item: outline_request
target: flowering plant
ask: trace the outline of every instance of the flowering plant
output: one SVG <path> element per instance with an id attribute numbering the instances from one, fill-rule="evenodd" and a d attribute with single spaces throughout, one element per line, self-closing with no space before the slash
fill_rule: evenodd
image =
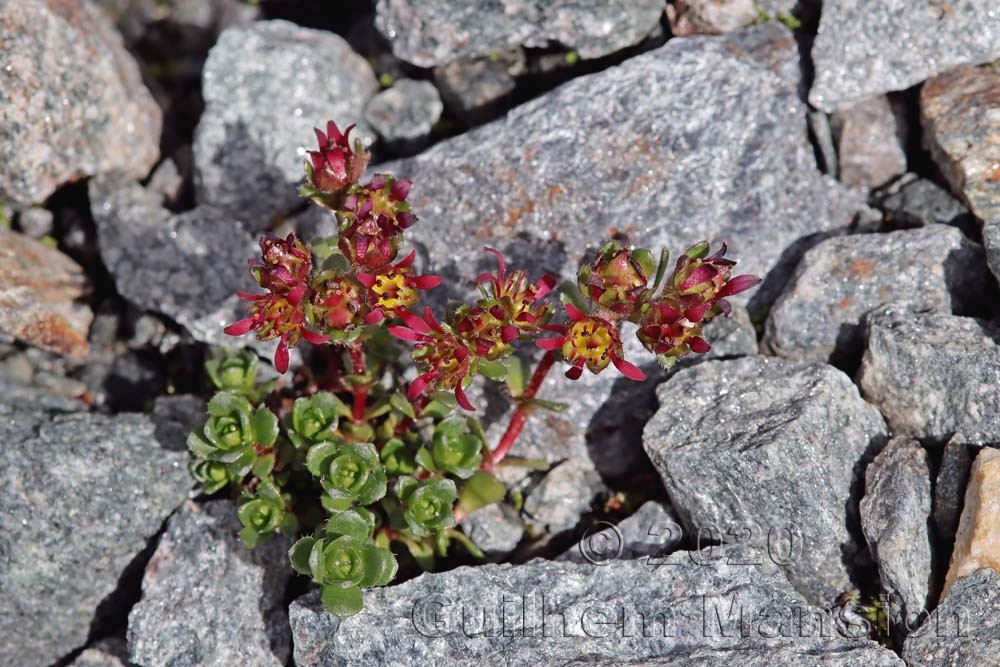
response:
<path id="1" fill-rule="evenodd" d="M 321 348 L 322 358 L 300 370 L 286 388 L 256 382 L 257 358 L 248 352 L 210 361 L 207 370 L 218 392 L 208 405 L 209 421 L 190 436 L 191 472 L 207 494 L 227 490 L 238 497 L 243 542 L 250 548 L 276 534 L 300 536 L 288 552 L 294 569 L 322 585 L 322 602 L 335 614 L 346 616 L 362 609 L 362 589 L 390 583 L 397 573 L 397 547 L 403 547 L 426 569 L 456 541 L 479 558 L 480 551 L 458 528 L 467 513 L 505 498 L 506 488 L 495 476 L 531 413 L 553 405 L 536 397 L 554 363 L 565 362 L 569 379 L 603 371 L 611 364 L 629 379 L 644 380 L 644 373 L 623 355 L 622 323 L 635 322 L 639 341 L 666 367 L 689 352 L 702 353 L 710 349 L 701 331 L 712 318 L 730 313 L 726 298 L 759 283 L 753 276 L 729 276 L 735 262 L 725 258 L 725 245 L 712 255 L 704 241 L 686 250 L 670 273 L 666 251 L 656 260 L 649 250 L 609 242 L 579 271 L 577 285 L 559 289 L 565 317 L 549 302 L 557 283 L 551 274 L 530 278 L 524 270 L 510 270 L 499 250 L 484 248 L 496 258 L 496 269 L 478 276 L 478 298 L 450 309 L 444 318 L 418 306 L 422 293 L 438 286 L 443 279 L 416 271 L 414 251 L 399 258 L 405 231 L 419 221 L 407 202 L 411 182 L 375 173 L 366 184 L 360 181 L 369 159 L 362 146 L 330 121 L 325 132 L 317 130 L 318 150 L 310 152 L 302 194 L 337 217 L 338 236 L 306 243 L 292 235 L 260 239 L 260 258 L 250 261 L 250 272 L 261 292 L 238 294 L 249 303 L 249 315 L 224 329 L 231 336 L 253 333 L 259 341 L 277 341 L 273 364 L 280 374 L 289 371 L 290 351 L 303 340 Z M 466 391 L 476 375 L 505 382 L 516 406 L 504 435 L 492 448 Z M 544 352 L 527 380 L 514 350 L 532 342 Z M 410 345 L 414 372 L 405 383 L 406 365 L 399 358 L 400 342 Z"/>

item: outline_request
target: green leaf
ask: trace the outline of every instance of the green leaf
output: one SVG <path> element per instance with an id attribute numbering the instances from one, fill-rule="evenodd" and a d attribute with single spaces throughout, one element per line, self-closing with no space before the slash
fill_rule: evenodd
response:
<path id="1" fill-rule="evenodd" d="M 532 399 L 525 402 L 527 405 L 558 413 L 565 411 L 568 407 L 567 403 L 553 401 L 542 399 Z"/>
<path id="2" fill-rule="evenodd" d="M 432 471 L 436 470 L 433 458 L 430 453 L 426 448 L 422 447 L 416 452 L 415 459 L 416 463 L 428 471 Z"/>
<path id="3" fill-rule="evenodd" d="M 707 240 L 703 240 L 692 246 L 685 251 L 685 254 L 692 259 L 704 259 L 708 254 L 710 246 Z"/>
<path id="4" fill-rule="evenodd" d="M 502 362 L 481 360 L 478 366 L 478 372 L 489 379 L 495 381 L 501 381 L 505 379 L 507 370 L 505 366 Z"/>
<path id="5" fill-rule="evenodd" d="M 668 267 L 669 255 L 669 249 L 663 248 L 661 251 L 656 271 L 656 276 L 652 287 L 652 291 L 656 291 L 662 282 Z"/>
<path id="6" fill-rule="evenodd" d="M 267 477 L 273 469 L 275 464 L 275 458 L 274 453 L 259 457 L 252 465 L 252 471 L 255 476 L 259 478 Z"/>
<path id="7" fill-rule="evenodd" d="M 324 473 L 324 463 L 334 457 L 339 449 L 340 445 L 334 442 L 321 442 L 311 446 L 308 451 L 306 457 L 306 467 L 311 474 L 317 477 L 321 477 Z"/>
<path id="8" fill-rule="evenodd" d="M 531 372 L 528 362 L 523 358 L 516 356 L 512 356 L 503 361 L 506 371 L 506 384 L 512 396 L 516 398 L 523 394 L 525 383 Z"/>
<path id="9" fill-rule="evenodd" d="M 414 477 L 408 476 L 400 476 L 396 481 L 395 490 L 396 496 L 405 503 L 414 490 L 419 486 L 419 482 Z"/>
<path id="10" fill-rule="evenodd" d="M 220 391 L 215 394 L 208 404 L 207 409 L 209 415 L 216 417 L 228 416 L 232 413 L 238 412 L 243 413 L 250 413 L 252 408 L 249 402 L 244 398 L 236 395 L 228 391 Z"/>
<path id="11" fill-rule="evenodd" d="M 390 402 L 391 406 L 404 415 L 412 419 L 416 418 L 414 407 L 406 397 L 405 395 L 399 392 L 395 392 L 390 395 Z"/>
<path id="12" fill-rule="evenodd" d="M 458 500 L 458 508 L 466 514 L 485 506 L 499 502 L 505 497 L 507 490 L 503 483 L 492 475 L 484 471 L 477 471 L 467 480 L 463 483 Z"/>
<path id="13" fill-rule="evenodd" d="M 341 618 L 355 615 L 363 609 L 363 596 L 361 590 L 354 585 L 346 588 L 338 585 L 325 585 L 322 589 L 321 597 L 324 607 L 331 613 Z"/>
<path id="14" fill-rule="evenodd" d="M 371 537 L 373 527 L 367 520 L 357 513 L 352 511 L 343 511 L 335 514 L 330 517 L 326 524 L 326 532 L 328 536 L 333 537 L 346 535 L 362 542 Z"/>
<path id="15" fill-rule="evenodd" d="M 295 571 L 301 574 L 309 576 L 311 572 L 309 564 L 309 555 L 316 541 L 315 537 L 307 536 L 301 538 L 293 544 L 288 553 L 291 565 Z"/>
<path id="16" fill-rule="evenodd" d="M 410 539 L 405 539 L 403 541 L 408 550 L 421 569 L 425 571 L 433 571 L 435 567 L 435 557 L 432 545 Z"/>
<path id="17" fill-rule="evenodd" d="M 317 539 L 311 546 L 308 556 L 308 564 L 311 575 L 317 581 L 321 581 L 325 580 L 325 567 L 323 555 L 325 544 L 324 540 Z"/>
<path id="18" fill-rule="evenodd" d="M 201 435 L 197 432 L 191 432 L 188 437 L 187 442 L 188 448 L 195 456 L 203 458 L 209 458 L 215 453 L 215 448 Z"/>
<path id="19" fill-rule="evenodd" d="M 251 549 L 255 548 L 260 541 L 260 535 L 254 529 L 249 526 L 244 526 L 240 533 L 240 538 L 241 542 L 246 548 Z"/>
<path id="20" fill-rule="evenodd" d="M 380 457 L 386 469 L 386 472 L 391 475 L 410 474 L 416 470 L 416 464 L 414 456 L 407 445 L 401 440 L 397 438 L 392 438 L 385 442 L 380 452 Z"/>
<path id="21" fill-rule="evenodd" d="M 251 422 L 251 426 L 255 442 L 265 447 L 269 447 L 273 445 L 278 435 L 278 419 L 269 409 L 262 405 L 257 410 L 254 414 Z"/>

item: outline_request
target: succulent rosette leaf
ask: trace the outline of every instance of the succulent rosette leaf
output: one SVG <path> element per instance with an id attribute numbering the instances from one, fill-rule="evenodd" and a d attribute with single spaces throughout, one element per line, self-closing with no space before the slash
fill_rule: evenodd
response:
<path id="1" fill-rule="evenodd" d="M 379 454 L 388 475 L 408 475 L 414 473 L 417 468 L 414 450 L 399 438 L 391 438 L 383 444 Z"/>
<path id="2" fill-rule="evenodd" d="M 482 462 L 482 442 L 478 436 L 470 433 L 466 420 L 456 417 L 451 417 L 438 424 L 434 431 L 431 453 L 435 469 L 462 479 L 467 479 L 477 470 Z"/>
<path id="3" fill-rule="evenodd" d="M 439 531 L 453 527 L 455 523 L 453 508 L 458 497 L 457 488 L 453 480 L 447 479 L 433 479 L 421 482 L 412 477 L 400 477 L 397 481 L 396 494 L 405 507 L 403 517 L 410 531 L 417 537 L 427 537 Z"/>
<path id="4" fill-rule="evenodd" d="M 349 418 L 352 412 L 337 396 L 328 392 L 319 392 L 311 396 L 298 398 L 294 403 L 287 429 L 288 438 L 298 448 L 306 447 L 311 444 L 338 439 L 337 431 L 341 418 Z"/>
<path id="5" fill-rule="evenodd" d="M 243 498 L 238 510 L 238 516 L 243 526 L 240 534 L 242 542 L 249 548 L 253 548 L 261 541 L 267 539 L 279 531 L 288 534 L 292 533 L 298 528 L 294 515 L 285 512 L 285 503 L 278 489 L 268 482 L 262 482 L 258 487 L 255 495 L 248 495 Z"/>
<path id="6" fill-rule="evenodd" d="M 236 353 L 226 354 L 209 360 L 205 362 L 206 373 L 217 390 L 227 391 L 247 398 L 252 401 L 258 398 L 260 394 L 269 389 L 266 385 L 258 388 L 256 381 L 259 363 L 257 355 L 248 350 L 243 350 Z"/>
<path id="7" fill-rule="evenodd" d="M 382 498 L 386 494 L 387 480 L 385 471 L 375 447 L 370 443 L 357 443 L 339 444 L 335 442 L 323 442 L 310 447 L 306 461 L 308 470 L 319 479 L 327 497 L 327 506 L 336 509 L 345 509 L 354 504 L 362 506 L 369 505 Z"/>
<path id="8" fill-rule="evenodd" d="M 209 418 L 201 430 L 193 432 L 188 439 L 188 448 L 198 457 L 227 464 L 230 473 L 239 476 L 246 474 L 254 463 L 258 446 L 265 449 L 273 446 L 278 434 L 278 424 L 276 416 L 264 406 L 254 409 L 246 398 L 227 392 L 218 392 L 208 404 Z"/>
<path id="9" fill-rule="evenodd" d="M 191 475 L 201 486 L 204 493 L 212 494 L 227 486 L 232 479 L 227 465 L 223 462 L 204 459 L 193 459 L 189 465 L 189 471 Z"/>

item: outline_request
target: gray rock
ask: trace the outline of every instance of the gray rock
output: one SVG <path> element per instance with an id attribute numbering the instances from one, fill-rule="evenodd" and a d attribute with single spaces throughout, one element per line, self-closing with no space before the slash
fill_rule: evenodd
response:
<path id="1" fill-rule="evenodd" d="M 838 648 L 825 653 L 822 649 L 802 649 L 794 647 L 768 647 L 751 649 L 704 649 L 698 648 L 663 657 L 627 662 L 617 658 L 585 658 L 564 663 L 559 667 L 729 667 L 736 664 L 742 667 L 801 667 L 805 665 L 820 665 L 824 667 L 903 667 L 904 663 L 892 652 L 876 645 L 863 645 L 844 650 Z"/>
<path id="2" fill-rule="evenodd" d="M 168 395 L 157 397 L 154 402 L 151 417 L 156 429 L 157 439 L 165 448 L 178 451 L 187 451 L 186 439 L 190 432 L 204 424 L 207 419 L 206 401 L 199 396 L 191 395 Z"/>
<path id="3" fill-rule="evenodd" d="M 131 661 L 146 667 L 178 667 L 247 665 L 280 667 L 286 664 L 290 651 L 290 631 L 283 599 L 287 582 L 291 574 L 287 553 L 290 543 L 287 539 L 272 539 L 250 551 L 241 545 L 238 536 L 241 527 L 234 502 L 214 501 L 199 505 L 188 501 L 172 519 L 146 569 L 142 584 L 143 596 L 129 614 L 128 641 Z"/>
<path id="4" fill-rule="evenodd" d="M 917 630 L 910 634 L 903 647 L 903 657 L 908 667 L 997 667 L 1000 646 L 1000 574 L 988 568 L 956 582 L 948 595 Z"/>
<path id="5" fill-rule="evenodd" d="M 656 564 L 658 559 L 671 554 L 679 547 L 683 539 L 683 530 L 670 505 L 655 501 L 647 501 L 636 512 L 615 524 L 600 522 L 589 529 L 578 543 L 559 556 L 556 560 L 591 564 L 601 566 L 612 560 L 654 557 L 646 562 L 652 566 Z"/>
<path id="6" fill-rule="evenodd" d="M 955 535 L 964 504 L 965 493 L 972 465 L 978 453 L 988 443 L 976 442 L 977 438 L 957 433 L 945 445 L 934 486 L 933 521 L 939 538 L 945 545 L 950 545 Z"/>
<path id="7" fill-rule="evenodd" d="M 326 120 L 334 120 L 341 128 L 358 122 L 358 136 L 369 136 L 369 130 L 361 121 L 365 105 L 378 88 L 371 66 L 340 37 L 329 32 L 304 28 L 276 19 L 225 29 L 205 62 L 203 77 L 204 110 L 195 137 L 196 195 L 199 202 L 211 204 L 240 217 L 254 232 L 268 227 L 275 216 L 290 212 L 302 202 L 296 189 L 304 177 L 305 150 L 315 148 L 314 127 L 325 126 Z"/>
<path id="8" fill-rule="evenodd" d="M 885 214 L 886 222 L 897 228 L 927 226 L 935 223 L 948 224 L 962 228 L 971 228 L 970 223 L 973 219 L 967 208 L 947 191 L 928 179 L 921 178 L 914 174 L 907 174 L 874 197 L 874 202 Z"/>
<path id="9" fill-rule="evenodd" d="M 0 462 L 0 552 L 5 566 L 0 570 L 0 588 L 6 601 L 0 608 L 0 664 L 25 666 L 48 665 L 84 644 L 98 605 L 114 591 L 125 567 L 140 553 L 174 507 L 183 501 L 192 485 L 186 469 L 187 455 L 162 449 L 156 439 L 152 422 L 146 416 L 129 414 L 112 417 L 86 413 L 58 414 L 8 403 L 6 394 L 0 407 L 0 436 L 7 450 Z"/>
<path id="10" fill-rule="evenodd" d="M 640 42 L 656 28 L 664 9 L 662 0 L 627 0 L 611 3 L 594 0 L 561 1 L 549 3 L 527 3 L 508 0 L 483 4 L 468 4 L 451 0 L 379 0 L 376 5 L 376 26 L 390 42 L 395 56 L 421 67 L 431 67 L 464 57 L 486 56 L 492 52 L 520 46 L 545 47 L 554 44 L 577 51 L 582 58 L 595 58 L 609 54 Z"/>
<path id="11" fill-rule="evenodd" d="M 714 531 L 724 541 L 743 541 L 767 546 L 772 559 L 786 563 L 789 580 L 813 602 L 829 603 L 848 588 L 852 560 L 861 548 L 852 531 L 857 519 L 852 508 L 860 495 L 861 472 L 866 458 L 880 447 L 886 436 L 885 424 L 875 408 L 863 400 L 847 375 L 824 364 L 805 364 L 758 356 L 726 361 L 709 361 L 679 372 L 657 390 L 662 408 L 645 427 L 643 445 L 662 477 L 675 510 L 691 535 Z"/>
<path id="12" fill-rule="evenodd" d="M 820 162 L 819 167 L 827 174 L 836 175 L 838 171 L 837 149 L 835 144 L 829 116 L 824 112 L 810 110 L 807 115 L 809 129 L 816 146 Z"/>
<path id="13" fill-rule="evenodd" d="M 959 67 L 928 81 L 921 90 L 921 114 L 924 131 L 924 141 L 954 192 L 962 197 L 974 215 L 985 223 L 990 248 L 994 249 L 997 232 L 993 228 L 1000 224 L 1000 71 L 990 68 Z M 994 274 L 1000 274 L 1000 264 L 995 259 L 995 252 L 989 254 Z M 1000 24 L 1000 8 L 993 24 Z"/>
<path id="14" fill-rule="evenodd" d="M 749 652 L 770 647 L 812 652 L 891 654 L 867 640 L 841 636 L 834 630 L 831 615 L 806 603 L 790 586 L 779 568 L 742 547 L 716 548 L 712 551 L 688 552 L 674 566 L 653 568 L 641 560 L 614 560 L 605 566 L 536 560 L 520 566 L 490 565 L 422 576 L 399 585 L 366 592 L 365 609 L 358 615 L 341 620 L 322 610 L 317 591 L 295 601 L 289 611 L 297 667 L 404 665 L 491 665 L 556 667 L 575 659 L 613 658 L 626 662 L 707 650 Z"/>
<path id="15" fill-rule="evenodd" d="M 1000 398 L 995 390 L 1000 380 L 1000 330 L 985 321 L 939 313 L 911 314 L 887 309 L 869 316 L 868 346 L 862 361 L 859 380 L 865 397 L 879 407 L 895 433 L 943 442 L 956 433 L 976 433 L 990 441 L 1000 440 Z"/>
<path id="16" fill-rule="evenodd" d="M 514 550 L 522 539 L 525 531 L 524 523 L 508 504 L 494 503 L 474 511 L 464 518 L 461 525 L 464 532 L 488 558 L 502 558 Z"/>
<path id="17" fill-rule="evenodd" d="M 88 281 L 81 267 L 64 254 L 33 239 L 0 226 L 0 332 L 45 350 L 76 358 L 83 358 L 88 354 L 87 333 L 93 318 L 92 310 L 83 302 L 88 288 Z"/>
<path id="18" fill-rule="evenodd" d="M 21 232 L 33 238 L 38 239 L 51 235 L 53 231 L 54 221 L 54 216 L 52 212 L 44 208 L 38 207 L 30 207 L 22 210 L 17 214 L 17 226 Z"/>
<path id="19" fill-rule="evenodd" d="M 578 524 L 582 515 L 588 510 L 596 489 L 600 488 L 600 479 L 589 460 L 573 458 L 558 464 L 549 471 L 538 485 L 529 492 L 524 501 L 524 514 L 526 522 L 536 532 L 545 532 L 556 534 L 572 528 Z"/>
<path id="20" fill-rule="evenodd" d="M 365 120 L 384 143 L 391 147 L 396 147 L 410 150 L 419 149 L 429 141 L 433 126 L 440 118 L 443 111 L 443 104 L 436 88 L 431 82 L 406 79 L 395 81 L 392 87 L 375 95 L 369 102 L 365 114 Z"/>
<path id="21" fill-rule="evenodd" d="M 128 653 L 127 646 L 124 640 L 116 638 L 102 641 L 86 649 L 71 663 L 68 667 L 127 667 Z"/>
<path id="22" fill-rule="evenodd" d="M 860 504 L 861 526 L 870 551 L 877 563 L 882 588 L 887 595 L 891 626 L 903 636 L 918 626 L 927 607 L 932 575 L 932 555 L 929 517 L 931 512 L 931 479 L 926 453 L 918 442 L 902 437 L 892 439 L 867 468 L 865 495 Z"/>
<path id="23" fill-rule="evenodd" d="M 881 234 L 865 234 L 829 239 L 818 244 L 806 253 L 784 293 L 775 304 L 767 322 L 765 343 L 780 356 L 804 360 L 853 359 L 864 345 L 862 320 L 866 314 L 881 305 L 891 303 L 900 310 L 951 312 L 964 312 L 981 303 L 992 292 L 982 247 L 970 241 L 957 228 L 941 225 Z"/>
<path id="24" fill-rule="evenodd" d="M 676 0 L 672 3 L 667 5 L 666 12 L 673 36 L 683 36 L 695 34 L 717 34 L 731 32 L 750 25 L 759 19 L 754 0 Z"/>
<path id="25" fill-rule="evenodd" d="M 498 103 L 515 89 L 516 83 L 509 63 L 503 59 L 481 58 L 477 59 L 459 59 L 435 68 L 433 72 L 434 80 L 444 102 L 451 111 L 467 122 L 474 123 L 487 115 L 493 105 Z"/>
<path id="26" fill-rule="evenodd" d="M 988 222 L 982 226 L 982 235 L 988 266 L 995 277 L 1000 275 L 1000 223 Z"/>
<path id="27" fill-rule="evenodd" d="M 861 101 L 834 114 L 831 121 L 838 148 L 839 179 L 847 185 L 875 188 L 904 173 L 907 165 L 905 147 L 908 129 L 904 110 L 895 104 L 885 95 L 879 95 Z"/>
<path id="28" fill-rule="evenodd" d="M 237 290 L 252 291 L 253 283 L 247 269 L 247 260 L 260 254 L 252 237 L 242 229 L 238 221 L 219 209 L 204 205 L 176 215 L 161 207 L 156 196 L 134 183 L 95 180 L 90 183 L 91 208 L 97 228 L 102 258 L 123 297 L 140 308 L 165 314 L 187 329 L 195 340 L 225 347 L 255 345 L 261 351 L 265 344 L 258 344 L 250 337 L 235 339 L 222 333 L 225 326 L 246 316 L 246 306 L 234 295 Z"/>
<path id="29" fill-rule="evenodd" d="M 0 154 L 5 155 L 0 168 L 0 196 L 27 204 L 43 201 L 64 183 L 112 171 L 123 171 L 132 176 L 144 177 L 158 158 L 162 113 L 142 82 L 140 72 L 105 13 L 88 0 L 71 3 L 54 0 L 6 0 L 3 9 L 4 20 L 0 24 L 0 91 Z"/>
<path id="30" fill-rule="evenodd" d="M 879 2 L 860 2 L 856 0 L 828 0 L 823 3 L 818 32 L 811 52 L 817 74 L 809 98 L 813 105 L 826 111 L 836 111 L 875 94 L 904 90 L 956 65 L 985 63 L 1000 57 L 1000 21 L 993 0 L 970 0 L 952 3 L 925 2 L 915 3 L 908 0 L 886 0 Z"/>

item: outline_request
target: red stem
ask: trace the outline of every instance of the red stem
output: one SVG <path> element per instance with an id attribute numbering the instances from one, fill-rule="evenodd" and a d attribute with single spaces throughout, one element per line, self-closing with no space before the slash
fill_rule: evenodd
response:
<path id="1" fill-rule="evenodd" d="M 517 407 L 511 418 L 507 428 L 498 445 L 493 451 L 488 463 L 487 469 L 491 469 L 502 461 L 508 453 L 522 430 L 531 411 L 529 403 L 536 395 L 548 373 L 555 361 L 555 354 L 551 351 L 547 351 L 539 361 L 520 399 Z"/>
<path id="2" fill-rule="evenodd" d="M 354 384 L 353 391 L 353 405 L 352 416 L 355 422 L 362 422 L 366 411 L 369 388 L 368 384 L 364 383 Z M 353 343 L 348 348 L 348 354 L 352 364 L 355 375 L 364 375 L 366 372 L 366 365 L 363 348 L 360 343 Z"/>

